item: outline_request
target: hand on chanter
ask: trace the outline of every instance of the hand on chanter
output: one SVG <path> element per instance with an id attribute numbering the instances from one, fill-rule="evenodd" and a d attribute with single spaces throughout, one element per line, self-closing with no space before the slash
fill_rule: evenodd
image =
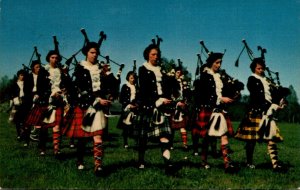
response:
<path id="1" fill-rule="evenodd" d="M 100 99 L 99 102 L 101 105 L 106 106 L 110 105 L 112 101 L 104 99 Z"/>
<path id="2" fill-rule="evenodd" d="M 163 102 L 163 104 L 169 104 L 173 101 L 169 99 L 168 99 L 164 99 Z"/>
<path id="3" fill-rule="evenodd" d="M 232 103 L 234 100 L 228 97 L 221 97 L 222 103 Z"/>

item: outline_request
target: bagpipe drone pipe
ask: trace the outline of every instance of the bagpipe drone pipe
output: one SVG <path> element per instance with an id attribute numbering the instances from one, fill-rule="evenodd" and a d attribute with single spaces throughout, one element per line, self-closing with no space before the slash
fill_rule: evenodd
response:
<path id="1" fill-rule="evenodd" d="M 222 96 L 227 97 L 228 97 L 235 100 L 240 98 L 241 94 L 241 91 L 244 90 L 244 84 L 240 81 L 239 80 L 234 78 L 227 73 L 225 69 L 221 69 L 218 71 L 223 84 L 222 92 Z M 203 41 L 200 41 L 201 47 L 201 54 L 200 54 L 197 54 L 198 58 L 196 74 L 197 75 L 201 74 L 201 70 L 205 67 L 201 58 L 201 55 L 202 53 L 203 55 L 203 50 L 206 52 L 207 56 L 208 59 L 210 55 L 214 53 L 213 52 L 208 50 Z M 200 66 L 199 64 L 200 62 Z"/>
<path id="2" fill-rule="evenodd" d="M 270 70 L 266 65 L 265 70 L 267 72 L 268 76 L 264 75 L 266 78 L 269 85 L 272 98 L 272 103 L 274 103 L 278 105 L 283 104 L 281 105 L 287 104 L 287 102 L 286 97 L 291 93 L 289 89 L 289 88 L 284 87 L 280 84 L 279 73 L 280 72 L 275 72 Z M 246 49 L 246 51 L 250 60 L 253 61 L 254 59 L 253 51 L 250 49 L 245 39 L 243 39 L 242 42 L 244 44 L 243 48 L 238 57 L 235 63 L 235 66 L 238 67 L 239 65 L 239 59 L 243 51 Z M 267 50 L 266 49 L 261 47 L 262 46 L 258 46 L 257 48 L 261 53 L 259 58 L 263 60 L 264 64 L 265 62 L 265 55 L 267 52 Z M 274 74 L 275 76 L 275 77 L 273 76 Z"/>

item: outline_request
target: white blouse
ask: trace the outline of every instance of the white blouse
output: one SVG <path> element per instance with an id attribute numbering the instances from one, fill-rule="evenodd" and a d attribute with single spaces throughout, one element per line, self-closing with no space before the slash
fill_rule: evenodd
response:
<path id="1" fill-rule="evenodd" d="M 80 62 L 82 63 L 81 64 L 85 69 L 89 70 L 92 81 L 92 84 L 93 92 L 97 91 L 101 89 L 100 86 L 101 86 L 100 75 L 101 71 L 96 63 L 95 65 L 88 62 L 84 60 Z"/>

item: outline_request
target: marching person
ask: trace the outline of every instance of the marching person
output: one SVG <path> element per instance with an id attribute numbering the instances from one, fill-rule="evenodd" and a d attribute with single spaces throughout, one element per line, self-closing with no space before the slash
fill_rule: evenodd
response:
<path id="1" fill-rule="evenodd" d="M 48 128 L 52 128 L 53 149 L 55 157 L 59 159 L 62 158 L 61 155 L 60 149 L 63 118 L 64 116 L 64 108 L 67 103 L 67 99 L 66 95 L 67 91 L 67 86 L 71 86 L 71 80 L 67 72 L 63 71 L 58 65 L 61 60 L 61 56 L 57 50 L 50 50 L 46 56 L 46 60 L 48 63 L 44 68 L 47 73 L 49 81 L 50 93 L 48 97 L 48 106 L 47 110 L 44 114 L 44 117 L 40 131 L 41 130 L 39 137 L 39 141 L 40 155 L 44 155 L 46 148 L 46 144 L 48 137 Z"/>
<path id="2" fill-rule="evenodd" d="M 137 88 L 135 79 L 136 77 L 134 72 L 130 70 L 127 74 L 126 78 L 127 82 L 122 86 L 119 100 L 122 105 L 122 113 L 118 123 L 118 128 L 121 128 L 123 131 L 122 135 L 123 137 L 123 145 L 126 150 L 129 147 L 128 142 L 128 138 L 133 129 L 134 121 L 135 117 L 137 113 L 138 106 L 137 101 Z"/>
<path id="3" fill-rule="evenodd" d="M 160 61 L 161 52 L 159 48 L 156 44 L 151 44 L 147 47 L 146 47 L 143 54 L 146 61 L 139 69 L 139 87 L 140 91 L 139 100 L 140 101 L 139 106 L 140 111 L 139 114 L 139 141 L 138 156 L 139 168 L 141 169 L 145 168 L 145 160 L 144 158 L 146 149 L 147 141 L 153 139 L 158 140 L 160 144 L 161 148 L 162 156 L 164 160 L 165 168 L 165 172 L 167 175 L 174 174 L 174 167 L 171 162 L 171 151 L 170 153 L 171 144 L 170 146 L 171 130 L 168 120 L 164 115 L 167 106 L 172 103 L 171 96 L 169 92 L 168 85 L 166 82 L 166 75 L 162 73 L 161 68 L 158 64 L 159 59 Z"/>
<path id="4" fill-rule="evenodd" d="M 173 143 L 175 134 L 175 130 L 180 130 L 180 132 L 183 144 L 183 148 L 186 150 L 188 149 L 188 145 L 187 132 L 186 128 L 188 123 L 187 112 L 187 101 L 188 97 L 185 96 L 190 95 L 185 92 L 189 89 L 185 88 L 184 87 L 183 74 L 182 67 L 176 67 L 175 70 L 175 78 L 178 88 L 178 93 L 173 95 L 173 100 L 178 103 L 176 103 L 175 108 L 171 115 L 171 117 L 169 117 L 171 125 L 172 133 L 171 139 L 170 140 L 171 148 L 173 148 Z"/>
<path id="5" fill-rule="evenodd" d="M 119 70 L 115 77 L 114 73 L 111 71 L 111 67 L 109 62 L 109 58 L 107 55 L 106 59 L 107 59 L 106 63 L 103 61 L 100 62 L 102 68 L 101 75 L 102 80 L 108 81 L 102 84 L 102 89 L 106 89 L 107 93 L 107 99 L 113 102 L 113 101 L 117 99 L 119 95 L 119 91 L 121 80 L 121 70 Z M 106 127 L 104 128 L 104 132 L 102 136 L 102 138 L 104 141 L 108 140 L 109 134 L 109 123 L 107 119 Z M 107 109 L 105 112 L 106 117 L 109 117 L 115 113 L 111 113 L 111 109 Z"/>
<path id="6" fill-rule="evenodd" d="M 68 128 L 67 126 L 65 133 L 68 137 L 77 139 L 77 164 L 78 170 L 84 169 L 84 156 L 86 143 L 89 138 L 93 139 L 94 168 L 95 175 L 98 176 L 103 175 L 103 155 L 104 155 L 102 134 L 103 136 L 103 130 L 106 126 L 107 119 L 104 115 L 104 109 L 107 109 L 111 102 L 112 101 L 106 99 L 107 93 L 103 86 L 106 81 L 103 81 L 101 77 L 101 70 L 97 59 L 100 54 L 99 44 L 95 42 L 87 42 L 82 49 L 82 52 L 87 58 L 79 63 L 74 72 L 75 79 L 74 83 L 77 91 L 77 98 L 74 110 L 74 116 Z"/>
<path id="7" fill-rule="evenodd" d="M 44 114 L 47 109 L 49 99 L 50 91 L 49 81 L 47 73 L 41 65 L 40 60 L 33 60 L 31 64 L 31 71 L 24 81 L 24 102 L 28 115 L 26 114 L 25 122 L 23 127 L 22 134 L 22 139 L 25 141 L 23 146 L 27 147 L 29 143 L 30 139 L 31 126 L 37 127 L 35 128 L 39 130 L 41 125 L 44 118 Z"/>
<path id="8" fill-rule="evenodd" d="M 233 134 L 233 128 L 229 118 L 226 114 L 226 112 L 224 109 L 226 104 L 233 102 L 233 99 L 223 96 L 222 91 L 223 87 L 223 83 L 220 77 L 219 71 L 221 66 L 223 54 L 221 53 L 211 53 L 207 59 L 205 64 L 202 68 L 200 79 L 195 84 L 195 101 L 198 112 L 196 120 L 192 130 L 192 135 L 194 136 L 203 137 L 202 146 L 202 153 L 201 151 L 202 164 L 205 169 L 209 169 L 210 165 L 208 164 L 207 159 L 208 146 L 212 138 L 221 138 L 221 150 L 224 162 L 224 168 L 226 173 L 233 173 L 237 171 L 236 167 L 232 163 L 229 153 L 229 145 L 228 136 Z"/>
<path id="9" fill-rule="evenodd" d="M 246 147 L 245 145 L 246 153 L 247 167 L 251 169 L 255 169 L 255 165 L 253 163 L 253 159 L 254 149 L 257 142 L 263 140 L 267 142 L 268 153 L 269 153 L 274 171 L 283 171 L 283 166 L 279 163 L 278 158 L 278 150 L 275 142 L 280 142 L 284 139 L 280 135 L 277 127 L 275 123 L 272 119 L 273 111 L 281 109 L 285 106 L 285 102 L 281 101 L 276 102 L 276 101 L 273 95 L 272 86 L 270 82 L 264 75 L 266 67 L 264 59 L 260 58 L 254 58 L 250 66 L 252 73 L 253 73 L 248 79 L 247 87 L 250 93 L 249 105 L 248 106 L 248 111 L 245 117 L 242 121 L 239 126 L 235 137 L 238 139 L 246 142 Z M 266 137 L 260 133 L 264 131 L 263 130 L 264 121 L 270 120 L 269 121 L 266 127 L 270 132 L 270 136 Z"/>
<path id="10" fill-rule="evenodd" d="M 24 122 L 26 114 L 26 108 L 24 104 L 24 77 L 26 77 L 26 71 L 22 69 L 17 72 L 17 81 L 14 83 L 13 84 L 11 91 L 11 97 L 10 104 L 11 112 L 9 120 L 15 124 L 17 135 L 17 140 L 20 140 L 21 138 L 21 130 L 23 127 Z"/>

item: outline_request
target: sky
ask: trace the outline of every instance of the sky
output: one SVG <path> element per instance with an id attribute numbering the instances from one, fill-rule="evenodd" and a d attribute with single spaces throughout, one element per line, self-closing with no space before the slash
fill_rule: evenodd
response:
<path id="1" fill-rule="evenodd" d="M 81 27 L 85 29 L 91 41 L 98 41 L 100 31 L 104 31 L 107 36 L 101 47 L 101 52 L 103 56 L 109 55 L 112 60 L 120 64 L 125 64 L 122 76 L 122 83 L 124 83 L 126 74 L 133 67 L 133 60 L 137 61 L 138 68 L 144 63 L 143 50 L 151 43 L 151 39 L 158 35 L 163 39 L 161 46 L 162 56 L 168 59 L 181 60 L 183 64 L 194 77 L 197 60 L 197 55 L 201 49 L 200 43 L 201 39 L 210 51 L 223 52 L 226 48 L 226 53 L 223 59 L 222 68 L 226 70 L 230 75 L 246 84 L 248 77 L 251 73 L 249 66 L 251 62 L 245 51 L 241 56 L 238 68 L 233 65 L 243 47 L 242 41 L 244 38 L 256 57 L 261 56 L 256 46 L 261 46 L 267 50 L 265 56 L 267 65 L 273 72 L 279 72 L 280 81 L 283 86 L 287 87 L 293 85 L 299 99 L 300 93 L 300 55 L 300 0 L 253 0 L 249 1 L 231 0 L 216 0 L 212 1 L 196 0 L 97 0 L 46 0 L 42 1 L 38 0 L 0 0 L 0 79 L 5 75 L 11 77 L 21 68 L 23 64 L 28 66 L 35 46 L 41 55 L 42 63 L 46 63 L 45 58 L 49 50 L 54 49 L 53 36 L 57 37 L 59 44 L 59 49 L 63 57 L 69 58 L 83 46 L 84 38 L 80 31 Z M 112 70 L 116 73 L 119 66 L 112 64 Z M 75 57 L 79 60 L 84 59 L 83 55 L 80 53 Z M 241 93 L 248 94 L 247 88 Z"/>

